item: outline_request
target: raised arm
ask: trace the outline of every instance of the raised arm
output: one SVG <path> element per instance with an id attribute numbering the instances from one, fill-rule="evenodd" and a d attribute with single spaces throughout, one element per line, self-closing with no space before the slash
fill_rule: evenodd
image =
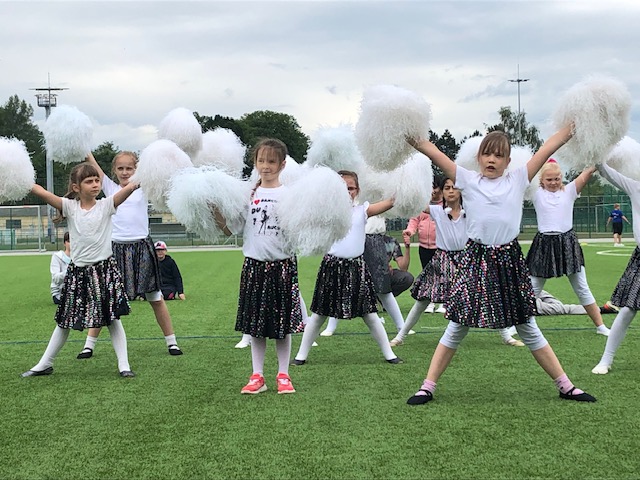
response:
<path id="1" fill-rule="evenodd" d="M 436 165 L 442 170 L 446 177 L 450 178 L 455 184 L 456 164 L 448 156 L 439 150 L 437 146 L 428 140 L 417 140 L 409 139 L 408 142 L 411 145 L 417 150 L 425 155 Z"/>
<path id="2" fill-rule="evenodd" d="M 217 225 L 226 236 L 230 236 L 233 234 L 230 230 L 227 225 L 227 220 L 214 205 L 210 205 L 210 210 Z"/>
<path id="3" fill-rule="evenodd" d="M 97 169 L 99 173 L 100 179 L 102 181 L 104 177 L 104 173 L 100 166 L 96 160 L 91 152 L 86 156 L 85 161 L 88 163 L 92 165 Z"/>
<path id="4" fill-rule="evenodd" d="M 35 183 L 30 191 L 48 204 L 60 211 L 62 211 L 62 198 L 48 191 L 45 188 Z"/>
<path id="5" fill-rule="evenodd" d="M 121 188 L 118 192 L 113 195 L 114 205 L 116 208 L 120 205 L 136 190 L 141 187 L 138 183 L 130 182 L 125 187 Z"/>
<path id="6" fill-rule="evenodd" d="M 584 187 L 588 182 L 592 175 L 596 170 L 596 166 L 592 166 L 584 169 L 581 173 L 575 180 L 575 184 L 578 195 Z"/>
<path id="7" fill-rule="evenodd" d="M 530 182 L 540 169 L 549 158 L 552 155 L 572 137 L 572 126 L 569 125 L 562 128 L 548 139 L 532 157 L 527 163 L 528 177 Z"/>
<path id="8" fill-rule="evenodd" d="M 394 206 L 395 199 L 393 198 L 377 202 L 369 205 L 366 212 L 368 217 L 378 215 L 387 211 Z"/>
<path id="9" fill-rule="evenodd" d="M 398 266 L 399 270 L 407 272 L 409 267 L 410 261 L 410 245 L 405 243 L 404 248 L 404 252 L 402 256 L 396 258 L 395 260 Z"/>

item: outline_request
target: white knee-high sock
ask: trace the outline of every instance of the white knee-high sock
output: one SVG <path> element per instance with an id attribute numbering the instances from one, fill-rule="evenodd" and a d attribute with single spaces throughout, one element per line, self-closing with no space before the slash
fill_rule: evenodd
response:
<path id="1" fill-rule="evenodd" d="M 286 335 L 285 339 L 276 339 L 276 349 L 278 361 L 278 372 L 288 374 L 289 365 L 291 352 L 291 335 Z"/>
<path id="2" fill-rule="evenodd" d="M 430 303 L 426 299 L 421 301 L 416 301 L 414 305 L 407 316 L 406 320 L 403 326 L 394 339 L 401 341 L 407 336 L 409 331 L 415 326 L 426 307 Z"/>
<path id="3" fill-rule="evenodd" d="M 68 338 L 69 334 L 69 329 L 64 329 L 56 326 L 45 351 L 39 362 L 30 370 L 37 371 L 42 371 L 49 367 L 51 367 L 55 358 Z"/>
<path id="4" fill-rule="evenodd" d="M 377 294 L 380 301 L 387 312 L 391 317 L 395 324 L 397 329 L 400 330 L 403 328 L 405 321 L 402 315 L 400 308 L 396 299 L 391 292 L 384 294 Z"/>
<path id="5" fill-rule="evenodd" d="M 300 294 L 299 298 L 300 300 L 303 324 L 305 325 L 308 323 L 308 319 L 309 319 L 307 307 L 305 302 L 301 294 Z"/>
<path id="6" fill-rule="evenodd" d="M 304 331 L 300 347 L 295 359 L 300 360 L 306 360 L 313 343 L 318 336 L 321 328 L 327 317 L 313 313 L 309 319 Z"/>
<path id="7" fill-rule="evenodd" d="M 337 330 L 338 320 L 334 317 L 329 317 L 328 319 L 327 326 L 325 330 L 329 331 L 333 333 Z"/>
<path id="8" fill-rule="evenodd" d="M 610 333 L 607 340 L 604 352 L 600 361 L 599 365 L 611 366 L 616 352 L 626 334 L 629 325 L 636 315 L 636 311 L 624 306 L 617 315 L 610 330 Z"/>
<path id="9" fill-rule="evenodd" d="M 370 331 L 372 335 L 382 350 L 383 355 L 386 360 L 390 360 L 396 358 L 396 356 L 389 344 L 389 340 L 385 330 L 376 313 L 364 314 L 363 319 Z"/>
<path id="10" fill-rule="evenodd" d="M 131 369 L 128 358 L 128 354 L 126 334 L 124 329 L 120 320 L 115 320 L 108 327 L 111 339 L 112 345 L 116 354 L 118 362 L 118 368 L 120 372 L 126 371 L 130 371 Z"/>
<path id="11" fill-rule="evenodd" d="M 264 363 L 266 351 L 266 338 L 252 337 L 251 336 L 251 341 L 252 365 L 254 374 L 256 373 L 263 374 L 264 367 Z"/>

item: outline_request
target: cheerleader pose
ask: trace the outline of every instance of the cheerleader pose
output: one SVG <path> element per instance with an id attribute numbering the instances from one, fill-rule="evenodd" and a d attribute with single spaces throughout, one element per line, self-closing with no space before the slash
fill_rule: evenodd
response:
<path id="1" fill-rule="evenodd" d="M 453 162 L 432 143 L 426 140 L 411 141 L 415 148 L 426 155 L 450 178 L 461 191 L 467 213 L 467 230 L 470 238 L 452 282 L 446 316 L 449 323 L 433 355 L 425 380 L 419 391 L 406 401 L 411 405 L 424 404 L 432 400 L 438 379 L 447 368 L 461 341 L 467 335 L 469 327 L 503 328 L 515 325 L 518 333 L 539 364 L 554 381 L 562 399 L 593 402 L 594 397 L 576 388 L 568 378 L 554 352 L 538 327 L 534 318 L 535 298 L 521 248 L 517 240 L 521 219 L 524 193 L 531 179 L 554 152 L 571 138 L 571 128 L 567 126 L 556 133 L 536 152 L 526 165 L 507 174 L 504 173 L 510 161 L 510 144 L 505 132 L 496 131 L 489 133 L 482 141 L 478 151 L 479 173 L 467 170 Z"/>
<path id="2" fill-rule="evenodd" d="M 112 248 L 124 282 L 127 296 L 131 300 L 143 295 L 152 307 L 158 324 L 162 331 L 170 355 L 182 355 L 182 350 L 178 347 L 170 315 L 162 295 L 158 260 L 155 251 L 154 243 L 149 235 L 148 202 L 141 189 L 132 195 L 130 199 L 122 205 L 113 219 Z M 112 161 L 112 169 L 118 180 L 119 185 L 106 176 L 92 155 L 88 155 L 88 161 L 98 170 L 102 183 L 102 189 L 107 196 L 113 195 L 128 185 L 130 177 L 134 174 L 137 166 L 137 157 L 135 153 L 125 151 L 117 154 Z M 78 354 L 77 359 L 86 359 L 92 357 L 100 331 L 99 327 L 89 330 L 83 350 Z"/>
<path id="3" fill-rule="evenodd" d="M 573 229 L 573 207 L 575 201 L 595 170 L 595 167 L 586 168 L 576 179 L 565 186 L 562 182 L 562 172 L 557 162 L 551 158 L 540 170 L 540 187 L 536 192 L 533 202 L 537 216 L 538 232 L 534 238 L 526 259 L 531 276 L 531 280 L 536 297 L 540 296 L 545 283 L 548 278 L 567 276 L 575 293 L 596 327 L 596 333 L 609 336 L 609 329 L 604 325 L 599 307 L 587 283 L 583 252 L 576 234 Z"/>
<path id="4" fill-rule="evenodd" d="M 622 342 L 631 323 L 640 307 L 640 247 L 637 246 L 634 251 L 623 274 L 618 283 L 612 295 L 611 303 L 621 308 L 612 325 L 601 360 L 591 371 L 595 374 L 607 374 L 611 368 L 616 351 Z M 624 176 L 606 164 L 602 164 L 598 169 L 601 175 L 630 197 L 632 204 L 632 212 L 640 212 L 640 182 Z M 640 223 L 633 221 L 634 240 L 640 246 Z"/>
<path id="5" fill-rule="evenodd" d="M 53 373 L 53 361 L 68 338 L 70 328 L 81 330 L 88 328 L 107 326 L 118 361 L 118 369 L 122 377 L 134 377 L 128 362 L 126 335 L 119 317 L 128 314 L 130 310 L 123 284 L 116 262 L 112 255 L 111 238 L 112 223 L 111 219 L 117 208 L 139 187 L 132 183 L 121 189 L 115 195 L 96 200 L 102 188 L 99 172 L 92 164 L 80 163 L 72 169 L 69 182 L 69 190 L 64 197 L 58 197 L 36 184 L 30 191 L 61 212 L 59 219 L 66 218 L 69 231 L 72 263 L 68 267 L 55 317 L 57 325 L 40 362 L 20 376 L 24 377 L 49 375 Z"/>
<path id="6" fill-rule="evenodd" d="M 362 317 L 380 347 L 387 362 L 394 364 L 403 363 L 392 351 L 384 328 L 377 314 L 376 295 L 371 275 L 364 262 L 363 256 L 365 241 L 365 226 L 367 217 L 380 214 L 393 207 L 394 199 L 389 199 L 373 204 L 365 203 L 361 205 L 354 205 L 352 212 L 352 225 L 346 237 L 333 244 L 327 255 L 323 259 L 319 269 L 311 308 L 312 314 L 306 326 L 298 353 L 293 361 L 293 365 L 304 365 L 312 345 L 318 335 L 323 324 L 328 316 L 343 319 Z M 342 170 L 338 172 L 342 177 L 354 202 L 359 192 L 358 175 L 354 172 Z"/>

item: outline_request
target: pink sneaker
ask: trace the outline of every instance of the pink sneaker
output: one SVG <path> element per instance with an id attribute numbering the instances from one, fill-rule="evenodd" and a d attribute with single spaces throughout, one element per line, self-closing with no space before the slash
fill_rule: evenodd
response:
<path id="1" fill-rule="evenodd" d="M 295 390 L 293 386 L 290 378 L 288 374 L 284 373 L 279 373 L 276 378 L 278 391 L 278 394 L 286 394 L 295 393 Z"/>
<path id="2" fill-rule="evenodd" d="M 267 390 L 267 386 L 265 384 L 264 378 L 261 374 L 257 373 L 252 375 L 251 375 L 250 379 L 247 385 L 241 389 L 241 394 L 257 394 L 263 392 Z"/>

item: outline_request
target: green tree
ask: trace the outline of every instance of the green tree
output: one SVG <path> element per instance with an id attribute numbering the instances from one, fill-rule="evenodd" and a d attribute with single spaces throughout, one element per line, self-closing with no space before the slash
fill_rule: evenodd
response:
<path id="1" fill-rule="evenodd" d="M 111 176 L 112 166 L 112 161 L 116 154 L 120 151 L 119 147 L 114 145 L 113 142 L 106 141 L 108 142 L 104 142 L 94 149 L 93 153 L 94 157 L 106 175 Z"/>
<path id="2" fill-rule="evenodd" d="M 500 123 L 492 126 L 485 125 L 488 132 L 496 130 L 501 130 L 507 133 L 511 139 L 513 145 L 530 146 L 533 151 L 537 151 L 544 142 L 540 137 L 538 128 L 532 125 L 527 122 L 525 112 L 513 112 L 509 106 L 504 106 L 499 109 Z"/>
<path id="3" fill-rule="evenodd" d="M 284 142 L 287 146 L 289 151 L 289 155 L 299 163 L 304 162 L 309 145 L 309 137 L 302 132 L 298 123 L 294 117 L 288 114 L 270 111 L 256 111 L 251 113 L 243 115 L 239 121 L 245 136 L 243 142 L 250 150 L 257 142 L 260 138 L 267 137 L 276 138 Z"/>
<path id="4" fill-rule="evenodd" d="M 244 132 L 240 123 L 236 120 L 230 117 L 222 116 L 217 114 L 213 117 L 199 114 L 198 112 L 194 112 L 194 116 L 200 124 L 203 132 L 204 132 L 218 128 L 224 128 L 233 131 L 238 138 L 245 144 Z"/>

